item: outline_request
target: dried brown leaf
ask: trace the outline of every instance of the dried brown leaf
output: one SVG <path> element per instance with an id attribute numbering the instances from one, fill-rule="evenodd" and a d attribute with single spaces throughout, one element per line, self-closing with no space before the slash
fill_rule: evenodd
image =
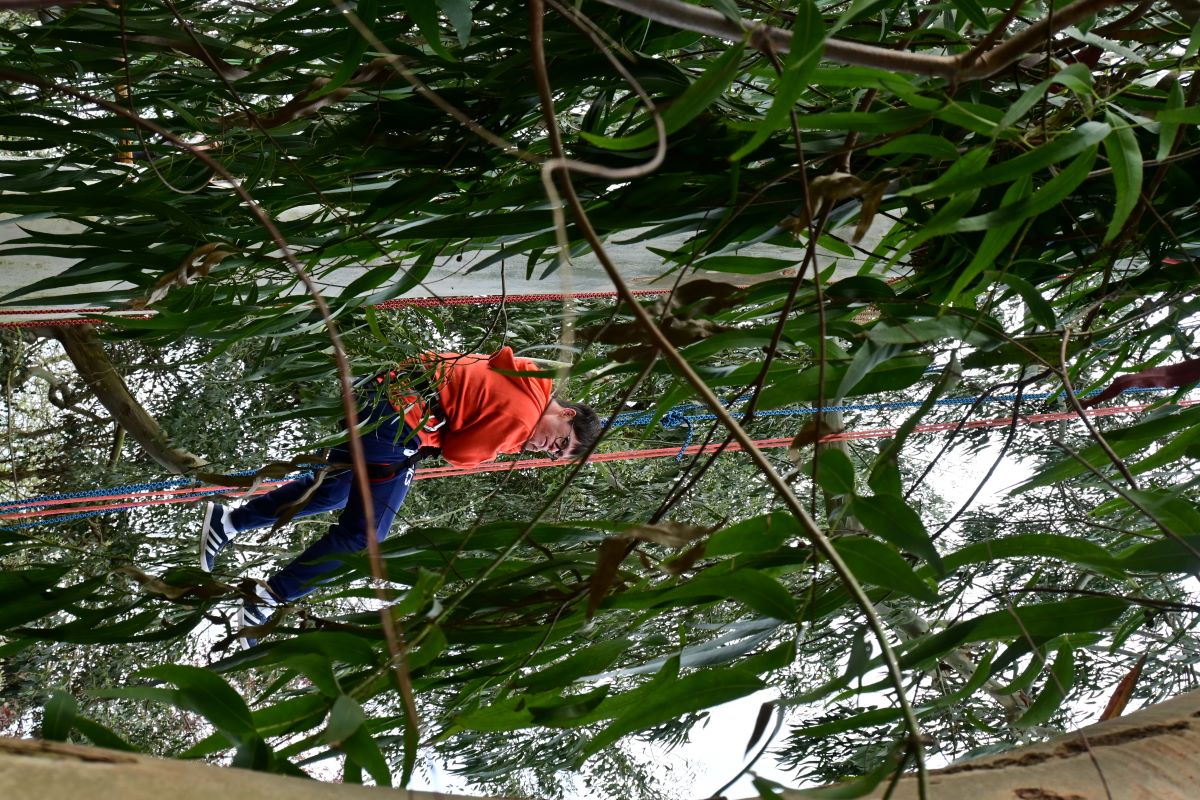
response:
<path id="1" fill-rule="evenodd" d="M 1190 385 L 1200 380 L 1200 359 L 1191 359 L 1176 364 L 1146 369 L 1139 372 L 1118 377 L 1102 392 L 1094 397 L 1081 401 L 1081 405 L 1086 408 L 1116 396 L 1126 389 L 1133 388 L 1177 388 Z"/>
<path id="2" fill-rule="evenodd" d="M 862 206 L 859 213 L 859 219 L 851 241 L 855 244 L 859 243 L 869 229 L 877 213 L 887 186 L 887 182 L 875 182 L 868 185 L 862 192 Z"/>
<path id="3" fill-rule="evenodd" d="M 591 618 L 615 581 L 620 567 L 632 545 L 629 539 L 622 537 L 612 537 L 604 540 L 600 545 L 595 570 L 589 582 L 589 594 L 586 618 Z"/>
<path id="4" fill-rule="evenodd" d="M 823 415 L 817 415 L 804 425 L 789 445 L 788 454 L 794 461 L 798 461 L 802 456 L 802 451 L 806 446 L 815 445 L 826 436 L 841 432 L 840 430 L 829 425 Z"/>
<path id="5" fill-rule="evenodd" d="M 673 547 L 682 546 L 711 532 L 715 528 L 671 521 L 654 524 L 647 524 L 635 526 L 625 531 L 627 537 Z"/>
<path id="6" fill-rule="evenodd" d="M 1143 653 L 1133 667 L 1122 679 L 1114 690 L 1113 694 L 1098 721 L 1105 721 L 1120 716 L 1123 712 L 1130 699 L 1138 681 L 1147 658 L 1147 654 Z"/>
<path id="7" fill-rule="evenodd" d="M 229 256 L 234 255 L 234 251 L 222 242 L 212 242 L 196 247 L 180 264 L 176 269 L 161 276 L 151 289 L 147 298 L 135 300 L 130 304 L 134 308 L 146 308 L 164 298 L 173 287 L 184 287 L 198 279 L 207 276 L 212 268 Z"/>
<path id="8" fill-rule="evenodd" d="M 664 561 L 658 566 L 664 573 L 674 576 L 679 575 L 689 570 L 704 556 L 707 542 L 699 542 L 676 557 Z"/>
<path id="9" fill-rule="evenodd" d="M 762 704 L 759 711 L 752 734 L 745 748 L 744 755 L 748 755 L 761 738 L 765 732 L 768 724 L 776 707 L 776 703 L 773 700 Z"/>

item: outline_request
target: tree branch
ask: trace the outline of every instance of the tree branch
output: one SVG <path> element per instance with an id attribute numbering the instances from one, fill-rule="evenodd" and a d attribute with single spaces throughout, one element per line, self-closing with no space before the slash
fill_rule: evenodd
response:
<path id="1" fill-rule="evenodd" d="M 824 43 L 824 58 L 842 64 L 872 67 L 904 73 L 928 75 L 959 81 L 988 77 L 1011 64 L 1041 44 L 1047 36 L 1120 2 L 1122 0 L 1077 0 L 1046 18 L 1038 21 L 981 55 L 969 53 L 953 56 L 944 56 L 896 50 L 830 37 Z M 783 52 L 790 50 L 792 31 L 749 21 L 740 25 L 717 11 L 687 4 L 678 0 L 597 0 L 601 3 L 674 27 L 705 34 L 730 41 L 744 41 L 755 49 Z"/>
<path id="2" fill-rule="evenodd" d="M 93 326 L 72 325 L 51 327 L 48 332 L 62 344 L 76 369 L 89 388 L 117 422 L 155 461 L 174 474 L 185 474 L 208 464 L 205 460 L 187 451 L 172 446 L 168 437 L 156 421 L 133 396 L 122 378 L 106 355 Z"/>

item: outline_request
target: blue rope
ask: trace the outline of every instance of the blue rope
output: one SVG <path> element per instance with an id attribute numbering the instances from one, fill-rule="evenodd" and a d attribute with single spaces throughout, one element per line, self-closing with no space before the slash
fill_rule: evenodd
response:
<path id="1" fill-rule="evenodd" d="M 814 408 L 780 409 L 754 412 L 756 417 L 770 417 L 808 415 L 819 413 L 917 408 L 923 405 L 923 401 L 891 401 L 874 403 L 847 404 Z M 671 409 L 664 413 L 659 421 L 661 427 L 668 430 L 687 425 L 686 439 L 675 460 L 681 460 L 693 440 L 693 423 L 717 420 L 717 416 L 712 413 L 689 414 L 684 412 L 702 407 L 697 404 L 689 403 Z M 634 411 L 614 414 L 607 424 L 613 428 L 627 426 L 648 425 L 654 420 L 655 411 Z M 949 406 L 972 405 L 981 399 L 977 396 L 961 396 L 937 399 L 934 405 Z M 1011 403 L 1017 400 L 1018 394 L 991 395 L 983 399 L 983 403 Z M 1158 393 L 1169 390 L 1157 387 L 1136 387 L 1123 390 L 1122 394 L 1137 394 Z M 1022 400 L 1043 400 L 1058 396 L 1060 392 L 1026 393 L 1020 396 Z M 728 407 L 749 400 L 750 396 L 746 395 L 735 399 Z M 1077 395 L 1086 398 L 1098 394 L 1103 390 L 1098 389 Z"/>

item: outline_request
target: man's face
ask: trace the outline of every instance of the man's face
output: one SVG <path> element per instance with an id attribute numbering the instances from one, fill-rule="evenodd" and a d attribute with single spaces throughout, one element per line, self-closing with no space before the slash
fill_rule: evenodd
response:
<path id="1" fill-rule="evenodd" d="M 525 446 L 525 450 L 545 452 L 551 459 L 562 458 L 572 451 L 577 443 L 572 424 L 576 413 L 574 409 L 561 406 L 554 400 L 543 414 L 536 425 Z"/>

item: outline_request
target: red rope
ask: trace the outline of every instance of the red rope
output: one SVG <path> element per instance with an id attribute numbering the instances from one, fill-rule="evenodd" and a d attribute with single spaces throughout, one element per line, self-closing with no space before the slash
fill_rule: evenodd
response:
<path id="1" fill-rule="evenodd" d="M 0 512 L 0 520 L 12 520 L 102 510 L 118 510 L 136 507 L 187 502 L 212 493 L 216 489 L 240 492 L 239 487 L 200 486 L 141 493 L 132 493 L 40 501 L 34 510 Z M 414 477 L 418 480 L 495 472 L 516 469 L 530 469 L 565 466 L 571 462 L 546 458 L 535 458 L 517 461 L 489 462 L 470 469 L 448 466 L 418 469 Z M 600 462 L 668 457 L 697 454 L 705 450 L 715 450 L 716 445 L 691 445 L 685 448 L 669 447 L 621 451 L 594 454 L 588 461 Z M 912 433 L 936 433 L 960 428 L 971 429 L 1002 427 L 1013 422 L 1012 417 L 917 425 Z M 897 428 L 886 427 L 855 431 L 846 431 L 821 437 L 821 443 L 882 438 L 895 435 Z M 1136 413 L 1149 408 L 1153 404 L 1139 404 L 1085 410 L 1088 417 L 1103 417 Z M 1016 420 L 1021 424 L 1036 424 L 1077 418 L 1076 411 L 1023 415 Z M 779 437 L 755 441 L 755 445 L 761 450 L 789 446 L 793 437 Z M 69 503 L 105 499 L 135 499 L 139 502 L 68 507 Z M 263 493 L 286 481 L 265 481 L 254 493 Z M 738 443 L 731 443 L 724 452 L 738 452 L 743 449 Z M 1190 406 L 1200 401 L 1182 400 L 1177 405 Z"/>

